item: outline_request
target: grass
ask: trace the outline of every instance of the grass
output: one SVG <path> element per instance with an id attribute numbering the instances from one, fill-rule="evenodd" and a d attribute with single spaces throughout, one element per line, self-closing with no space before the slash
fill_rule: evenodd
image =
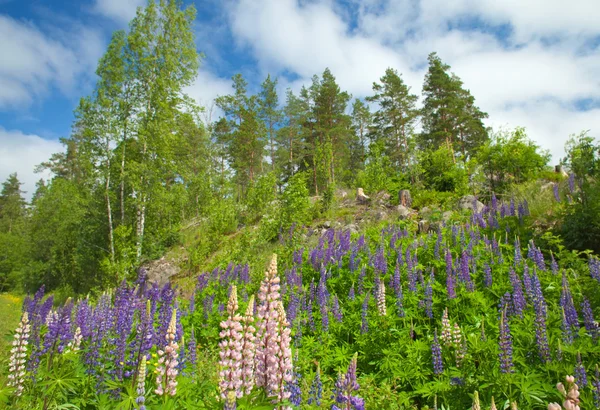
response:
<path id="1" fill-rule="evenodd" d="M 0 293 L 0 355 L 3 357 L 7 355 L 10 349 L 10 346 L 12 342 L 12 333 L 16 328 L 21 317 L 21 312 L 22 298 L 8 293 Z"/>

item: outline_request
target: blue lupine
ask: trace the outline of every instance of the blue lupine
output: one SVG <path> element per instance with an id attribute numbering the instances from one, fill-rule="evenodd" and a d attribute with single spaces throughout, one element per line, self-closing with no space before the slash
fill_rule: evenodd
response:
<path id="1" fill-rule="evenodd" d="M 577 363 L 574 370 L 574 374 L 575 380 L 578 385 L 580 389 L 584 389 L 587 387 L 588 383 L 587 374 L 584 366 L 583 366 L 580 353 L 577 353 Z"/>
<path id="2" fill-rule="evenodd" d="M 526 306 L 525 300 L 521 283 L 515 271 L 511 268 L 509 272 L 509 278 L 513 288 L 512 296 L 513 300 L 513 304 L 514 314 L 522 317 L 524 311 Z"/>
<path id="3" fill-rule="evenodd" d="M 432 358 L 433 364 L 434 374 L 438 375 L 443 373 L 443 369 L 442 352 L 440 344 L 438 340 L 437 329 L 434 332 L 434 339 L 431 347 L 432 353 Z"/>
<path id="4" fill-rule="evenodd" d="M 323 387 L 320 374 L 320 368 L 321 367 L 317 366 L 317 370 L 314 378 L 310 386 L 308 402 L 309 405 L 313 404 L 319 406 L 321 405 L 322 394 L 323 392 Z"/>
<path id="5" fill-rule="evenodd" d="M 367 333 L 369 328 L 368 325 L 368 308 L 370 293 L 366 292 L 362 307 L 361 316 L 362 323 L 361 324 L 361 334 L 363 334 Z"/>
<path id="6" fill-rule="evenodd" d="M 588 334 L 592 337 L 593 342 L 596 343 L 600 335 L 600 330 L 597 324 L 594 319 L 593 312 L 589 301 L 584 297 L 581 304 L 581 308 L 584 320 L 584 324 Z"/>
<path id="7" fill-rule="evenodd" d="M 490 267 L 489 263 L 486 262 L 483 267 L 484 273 L 484 283 L 486 287 L 491 287 L 493 283 L 491 267 Z"/>
<path id="8" fill-rule="evenodd" d="M 500 348 L 499 358 L 500 360 L 500 369 L 502 373 L 510 373 L 514 371 L 512 349 L 512 337 L 510 331 L 506 305 L 500 309 L 499 349 Z"/>

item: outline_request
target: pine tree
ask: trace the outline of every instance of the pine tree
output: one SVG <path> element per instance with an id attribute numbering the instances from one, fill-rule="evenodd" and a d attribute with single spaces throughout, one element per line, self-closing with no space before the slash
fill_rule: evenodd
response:
<path id="1" fill-rule="evenodd" d="M 277 137 L 277 146 L 276 161 L 277 167 L 280 171 L 280 179 L 282 183 L 285 182 L 299 170 L 303 163 L 305 154 L 305 142 L 303 138 L 304 132 L 304 124 L 308 115 L 308 108 L 299 97 L 295 96 L 289 88 L 286 93 L 286 104 L 283 109 L 283 116 L 282 127 L 278 130 Z"/>
<path id="2" fill-rule="evenodd" d="M 357 171 L 364 169 L 366 158 L 366 151 L 368 144 L 369 132 L 372 122 L 372 115 L 367 105 L 362 100 L 356 99 L 352 106 L 352 124 L 353 132 L 352 137 L 349 142 L 350 152 L 350 159 L 349 168 L 352 174 L 356 175 Z"/>
<path id="3" fill-rule="evenodd" d="M 265 125 L 267 134 L 268 146 L 271 164 L 271 170 L 275 171 L 276 141 L 276 129 L 282 117 L 281 111 L 278 107 L 279 102 L 276 90 L 277 83 L 277 79 L 273 80 L 272 80 L 269 74 L 261 86 L 262 87 L 258 101 L 260 118 Z"/>
<path id="4" fill-rule="evenodd" d="M 26 202 L 22 196 L 25 192 L 21 190 L 22 183 L 18 180 L 17 173 L 12 173 L 2 185 L 2 190 L 0 193 L 0 232 L 12 233 L 15 228 L 15 226 L 22 222 L 26 214 Z"/>
<path id="5" fill-rule="evenodd" d="M 469 91 L 464 89 L 462 81 L 455 75 L 449 73 L 450 66 L 442 62 L 436 53 L 431 53 L 428 58 L 429 68 L 425 78 L 423 90 L 424 97 L 423 118 L 423 132 L 420 139 L 421 147 L 427 149 L 440 146 L 444 144 L 455 153 L 460 152 L 465 158 L 474 154 L 476 149 L 488 139 L 487 131 L 482 123 L 482 119 L 487 118 L 487 114 L 481 111 L 474 105 L 474 100 Z"/>
<path id="6" fill-rule="evenodd" d="M 417 96 L 410 93 L 410 88 L 404 82 L 396 70 L 388 67 L 384 76 L 380 78 L 380 83 L 373 83 L 373 89 L 374 95 L 367 97 L 367 101 L 378 104 L 378 108 L 373 117 L 373 126 L 371 130 L 371 139 L 382 142 L 384 147 L 384 153 L 396 168 L 405 172 L 409 167 L 413 144 L 412 137 L 416 121 L 418 117 L 418 111 L 416 107 Z"/>

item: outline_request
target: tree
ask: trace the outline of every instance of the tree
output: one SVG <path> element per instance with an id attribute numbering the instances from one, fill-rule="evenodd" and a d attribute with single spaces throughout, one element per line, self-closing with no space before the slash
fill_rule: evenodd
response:
<path id="1" fill-rule="evenodd" d="M 487 132 L 482 121 L 488 115 L 475 106 L 474 100 L 469 91 L 464 89 L 462 81 L 455 75 L 448 73 L 450 66 L 442 62 L 436 53 L 431 53 L 428 58 L 429 66 L 423 87 L 424 105 L 422 110 L 423 118 L 423 131 L 420 137 L 420 145 L 422 149 L 428 149 L 445 144 L 455 155 L 458 151 L 465 158 L 475 153 L 478 147 L 482 145 L 488 138 Z"/>
<path id="2" fill-rule="evenodd" d="M 276 155 L 278 167 L 280 171 L 280 186 L 284 183 L 302 167 L 306 152 L 305 141 L 303 137 L 306 129 L 304 127 L 309 115 L 309 108 L 302 99 L 294 95 L 289 88 L 286 93 L 286 104 L 283 109 L 283 123 L 277 134 L 277 153 Z"/>
<path id="3" fill-rule="evenodd" d="M 282 117 L 281 110 L 278 109 L 278 98 L 276 90 L 277 83 L 277 79 L 272 80 L 269 74 L 263 83 L 262 83 L 258 101 L 259 109 L 259 116 L 265 125 L 267 134 L 271 165 L 271 170 L 275 171 L 276 137 L 276 128 Z"/>
<path id="4" fill-rule="evenodd" d="M 323 73 L 314 102 L 314 112 L 315 124 L 314 128 L 315 138 L 313 142 L 313 160 L 315 164 L 316 177 L 315 192 L 319 193 L 319 186 L 328 187 L 336 184 L 336 174 L 342 174 L 342 180 L 350 176 L 342 172 L 347 163 L 349 155 L 347 140 L 351 132 L 351 118 L 344 112 L 351 97 L 347 92 L 342 92 L 330 70 L 327 68 Z"/>
<path id="5" fill-rule="evenodd" d="M 12 173 L 2 185 L 2 190 L 0 193 L 0 232 L 5 232 L 10 233 L 14 230 L 16 226 L 23 222 L 26 212 L 26 203 L 22 195 L 24 193 L 20 188 L 22 184 L 18 179 L 17 173 Z"/>
<path id="6" fill-rule="evenodd" d="M 350 158 L 349 169 L 354 175 L 361 170 L 364 169 L 366 158 L 366 148 L 368 145 L 368 137 L 369 127 L 371 126 L 372 116 L 368 106 L 361 100 L 356 99 L 355 100 L 352 106 L 352 119 L 353 137 L 350 141 Z"/>
<path id="7" fill-rule="evenodd" d="M 398 170 L 405 172 L 408 168 L 412 151 L 412 136 L 415 124 L 418 117 L 418 111 L 416 107 L 417 96 L 410 93 L 410 88 L 404 82 L 396 70 L 388 68 L 384 76 L 380 78 L 380 83 L 373 83 L 373 96 L 367 97 L 367 101 L 378 104 L 378 108 L 373 117 L 373 125 L 371 129 L 372 139 L 383 141 L 384 151 Z"/>
<path id="8" fill-rule="evenodd" d="M 493 133 L 491 138 L 481 147 L 477 155 L 477 161 L 481 166 L 488 182 L 490 192 L 503 192 L 513 183 L 522 183 L 534 179 L 545 169 L 550 157 L 549 153 L 541 150 L 533 141 L 528 138 L 523 128 L 517 128 L 513 131 L 504 131 Z"/>

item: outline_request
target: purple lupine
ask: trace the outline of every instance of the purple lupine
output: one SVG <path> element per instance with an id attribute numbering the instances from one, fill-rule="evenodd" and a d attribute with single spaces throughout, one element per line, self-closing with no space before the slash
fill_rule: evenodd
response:
<path id="1" fill-rule="evenodd" d="M 395 292 L 396 300 L 396 305 L 398 317 L 404 317 L 405 315 L 404 309 L 403 306 L 403 294 L 402 285 L 400 284 Z"/>
<path id="2" fill-rule="evenodd" d="M 456 287 L 454 275 L 451 270 L 451 272 L 446 276 L 446 285 L 448 296 L 449 299 L 453 299 L 456 298 L 456 294 L 455 287 Z"/>
<path id="3" fill-rule="evenodd" d="M 581 389 L 585 389 L 587 387 L 588 383 L 587 374 L 582 362 L 580 353 L 578 351 L 577 356 L 577 363 L 574 370 L 575 381 Z"/>
<path id="4" fill-rule="evenodd" d="M 146 372 L 147 366 L 145 357 L 141 360 L 137 376 L 136 385 L 136 392 L 137 394 L 136 403 L 139 407 L 140 410 L 146 410 L 145 403 L 145 390 Z"/>
<path id="5" fill-rule="evenodd" d="M 600 260 L 593 256 L 590 256 L 588 264 L 591 277 L 599 282 L 600 282 Z"/>
<path id="6" fill-rule="evenodd" d="M 349 291 L 348 295 L 348 299 L 352 301 L 354 301 L 355 297 L 355 292 L 354 285 L 353 283 Z"/>
<path id="7" fill-rule="evenodd" d="M 328 308 L 326 304 L 324 304 L 320 306 L 321 321 L 321 328 L 323 333 L 327 333 L 329 329 L 329 312 Z"/>
<path id="8" fill-rule="evenodd" d="M 507 312 L 507 305 L 501 308 L 500 314 L 499 345 L 500 350 L 499 354 L 500 364 L 500 369 L 502 373 L 510 373 L 514 371 L 512 352 L 512 338 L 510 330 Z"/>
<path id="9" fill-rule="evenodd" d="M 434 339 L 431 347 L 432 353 L 433 370 L 436 375 L 443 373 L 443 369 L 442 352 L 440 344 L 438 340 L 437 329 L 434 332 Z"/>
<path id="10" fill-rule="evenodd" d="M 483 267 L 484 273 L 484 285 L 487 287 L 491 287 L 493 283 L 492 273 L 490 265 L 486 262 Z"/>
<path id="11" fill-rule="evenodd" d="M 332 299 L 332 313 L 335 319 L 338 323 L 341 323 L 343 319 L 343 315 L 339 302 L 337 295 L 334 295 Z"/>
<path id="12" fill-rule="evenodd" d="M 600 408 L 600 372 L 599 367 L 596 363 L 595 372 L 595 380 L 591 382 L 593 390 L 594 402 L 596 408 Z"/>
<path id="13" fill-rule="evenodd" d="M 546 311 L 545 302 L 542 298 L 536 297 L 534 300 L 535 317 L 534 321 L 535 327 L 535 336 L 539 355 L 542 362 L 546 363 L 550 361 L 550 352 L 548 342 L 546 323 Z"/>
<path id="14" fill-rule="evenodd" d="M 362 295 L 364 291 L 364 282 L 366 274 L 366 271 L 364 265 L 363 268 L 362 268 L 358 278 L 358 288 L 357 290 L 359 295 Z"/>
<path id="15" fill-rule="evenodd" d="M 559 187 L 557 183 L 554 183 L 553 186 L 553 191 L 554 197 L 557 202 L 561 202 L 560 201 Z"/>
<path id="16" fill-rule="evenodd" d="M 460 279 L 465 282 L 467 289 L 472 292 L 474 291 L 474 284 L 471 278 L 469 265 L 470 259 L 469 254 L 465 251 L 463 251 L 461 256 L 460 265 Z"/>
<path id="17" fill-rule="evenodd" d="M 534 294 L 531 275 L 529 273 L 529 268 L 527 264 L 526 263 L 523 267 L 523 285 L 526 293 L 529 300 L 533 303 L 534 295 Z"/>
<path id="18" fill-rule="evenodd" d="M 515 314 L 521 317 L 523 316 L 523 312 L 526 307 L 526 303 L 521 282 L 518 277 L 514 270 L 511 268 L 509 272 L 509 278 L 513 288 L 512 296 L 513 300 L 513 310 Z"/>
<path id="19" fill-rule="evenodd" d="M 302 403 L 302 392 L 300 387 L 301 375 L 299 372 L 295 371 L 293 374 L 293 378 L 291 382 L 286 382 L 285 388 L 289 396 L 288 401 L 294 406 L 300 406 Z"/>
<path id="20" fill-rule="evenodd" d="M 551 262 L 550 264 L 551 270 L 554 275 L 557 275 L 559 270 L 559 268 L 558 264 L 555 259 L 552 252 L 551 253 Z"/>
<path id="21" fill-rule="evenodd" d="M 570 193 L 573 194 L 575 190 L 575 174 L 570 172 L 568 180 L 568 185 Z"/>
<path id="22" fill-rule="evenodd" d="M 373 265 L 376 270 L 380 273 L 384 275 L 387 273 L 387 262 L 385 258 L 384 251 L 383 247 L 379 247 L 374 257 Z"/>
<path id="23" fill-rule="evenodd" d="M 368 308 L 370 293 L 366 292 L 362 307 L 361 316 L 362 321 L 361 324 L 361 334 L 363 334 L 367 333 L 369 328 L 368 325 Z"/>
<path id="24" fill-rule="evenodd" d="M 426 284 L 424 294 L 424 305 L 426 314 L 431 320 L 433 317 L 433 290 L 432 286 L 435 279 L 433 268 L 430 274 L 429 279 Z"/>
<path id="25" fill-rule="evenodd" d="M 563 329 L 566 343 L 570 343 L 573 341 L 573 337 L 577 335 L 580 327 L 578 318 L 578 314 L 576 310 L 571 292 L 570 292 L 568 280 L 565 272 L 563 272 L 562 281 L 562 288 L 561 292 L 560 305 L 563 311 Z"/>
<path id="26" fill-rule="evenodd" d="M 340 407 L 334 404 L 331 410 L 364 410 L 364 400 L 353 393 L 359 390 L 360 386 L 357 382 L 356 374 L 357 368 L 357 354 L 355 353 L 351 360 L 347 372 L 343 375 L 340 373 L 334 387 L 334 398 L 337 405 L 343 405 Z"/>
<path id="27" fill-rule="evenodd" d="M 596 343 L 600 335 L 600 330 L 598 325 L 594 319 L 593 312 L 590 303 L 587 298 L 584 297 L 581 304 L 581 308 L 584 320 L 584 324 L 588 334 L 592 337 L 593 342 Z"/>
<path id="28" fill-rule="evenodd" d="M 193 326 L 192 327 L 189 340 L 187 344 L 187 348 L 186 350 L 187 354 L 186 361 L 186 369 L 188 370 L 188 374 L 193 377 L 196 375 L 197 357 L 197 344 L 195 335 Z"/>
<path id="29" fill-rule="evenodd" d="M 323 392 L 323 387 L 320 374 L 320 367 L 321 366 L 317 365 L 317 369 L 309 390 L 309 397 L 307 401 L 309 405 L 313 404 L 319 406 L 321 405 L 322 394 Z"/>

